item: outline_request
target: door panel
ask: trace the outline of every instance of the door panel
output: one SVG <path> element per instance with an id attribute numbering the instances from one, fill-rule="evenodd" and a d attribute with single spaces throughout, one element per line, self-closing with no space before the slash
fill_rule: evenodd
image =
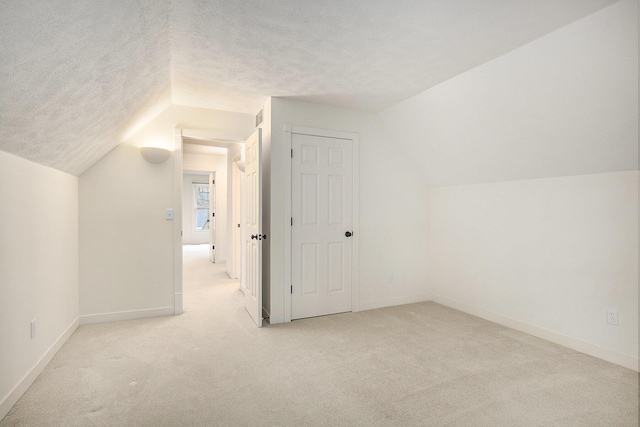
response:
<path id="1" fill-rule="evenodd" d="M 292 319 L 316 316 L 351 311 L 352 263 L 352 240 L 344 234 L 352 229 L 353 203 L 353 153 L 351 140 L 296 134 L 292 134 L 292 221 Z"/>
<path id="2" fill-rule="evenodd" d="M 262 326 L 262 197 L 261 174 L 261 129 L 259 129 L 245 142 L 246 158 L 245 176 L 247 193 L 245 232 L 246 270 L 244 275 L 246 284 L 245 295 L 245 307 L 259 328 Z"/>

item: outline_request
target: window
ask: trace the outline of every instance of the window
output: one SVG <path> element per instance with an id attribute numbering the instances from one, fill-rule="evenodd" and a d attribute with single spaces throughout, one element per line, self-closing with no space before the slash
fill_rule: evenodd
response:
<path id="1" fill-rule="evenodd" d="M 209 185 L 204 183 L 193 183 L 194 195 L 194 217 L 195 215 L 194 227 L 195 231 L 205 231 L 209 229 L 210 200 Z"/>

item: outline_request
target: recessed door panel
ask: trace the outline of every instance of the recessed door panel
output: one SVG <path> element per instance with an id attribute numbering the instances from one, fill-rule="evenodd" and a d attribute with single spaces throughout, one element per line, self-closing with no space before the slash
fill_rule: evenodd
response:
<path id="1" fill-rule="evenodd" d="M 314 295 L 318 295 L 319 269 L 319 252 L 318 244 L 312 243 L 308 243 L 301 246 L 301 287 L 302 285 L 301 293 L 303 296 Z"/>
<path id="2" fill-rule="evenodd" d="M 309 166 L 310 165 L 319 165 L 319 147 L 312 145 L 301 145 L 301 160 L 302 164 Z"/>
<path id="3" fill-rule="evenodd" d="M 344 291 L 345 287 L 344 276 L 344 242 L 335 242 L 333 243 L 329 243 L 328 248 L 328 292 L 331 293 Z"/>
<path id="4" fill-rule="evenodd" d="M 328 176 L 328 224 L 331 226 L 343 226 L 344 222 L 345 207 L 344 204 L 344 176 Z"/>
<path id="5" fill-rule="evenodd" d="M 328 165 L 334 167 L 345 167 L 344 160 L 344 153 L 345 151 L 344 148 L 329 147 L 328 150 L 329 157 L 328 160 Z"/>
<path id="6" fill-rule="evenodd" d="M 319 197 L 319 176 L 316 174 L 302 174 L 301 178 L 302 182 L 302 197 L 301 204 L 302 214 L 301 221 L 303 226 L 317 226 L 319 218 L 319 206 L 320 202 Z"/>

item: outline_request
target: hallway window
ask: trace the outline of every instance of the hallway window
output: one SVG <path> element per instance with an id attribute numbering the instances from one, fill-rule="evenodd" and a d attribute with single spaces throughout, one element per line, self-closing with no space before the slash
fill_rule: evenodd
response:
<path id="1" fill-rule="evenodd" d="M 210 223 L 209 218 L 210 200 L 209 185 L 204 183 L 193 183 L 194 193 L 194 199 L 195 231 L 204 231 L 209 229 L 209 225 Z"/>

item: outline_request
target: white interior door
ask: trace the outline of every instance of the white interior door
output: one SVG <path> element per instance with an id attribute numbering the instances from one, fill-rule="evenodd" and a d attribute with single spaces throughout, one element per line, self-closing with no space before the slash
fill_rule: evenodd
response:
<path id="1" fill-rule="evenodd" d="M 215 195 L 215 172 L 211 172 L 209 176 L 209 241 L 209 258 L 212 263 L 215 263 L 215 255 L 216 233 L 215 203 L 216 198 Z"/>
<path id="2" fill-rule="evenodd" d="M 292 134 L 292 291 L 292 319 L 303 318 L 352 311 L 352 254 L 353 196 L 353 144 L 351 140 L 298 134 Z"/>
<path id="3" fill-rule="evenodd" d="M 262 241 L 265 237 L 262 233 L 262 201 L 261 156 L 261 129 L 257 129 L 245 143 L 246 156 L 245 177 L 247 196 L 244 239 L 246 262 L 246 271 L 244 275 L 246 287 L 245 292 L 245 307 L 259 328 L 262 326 Z"/>

